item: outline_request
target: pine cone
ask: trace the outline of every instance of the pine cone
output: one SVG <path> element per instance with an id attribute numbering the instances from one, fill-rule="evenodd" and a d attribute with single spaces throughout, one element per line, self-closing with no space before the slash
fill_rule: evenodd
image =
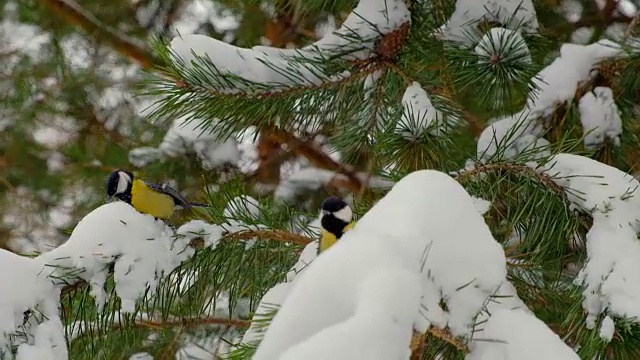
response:
<path id="1" fill-rule="evenodd" d="M 381 58 L 386 59 L 391 59 L 395 58 L 402 48 L 407 37 L 409 32 L 410 26 L 409 21 L 403 24 L 396 30 L 383 36 L 376 45 L 376 52 Z"/>

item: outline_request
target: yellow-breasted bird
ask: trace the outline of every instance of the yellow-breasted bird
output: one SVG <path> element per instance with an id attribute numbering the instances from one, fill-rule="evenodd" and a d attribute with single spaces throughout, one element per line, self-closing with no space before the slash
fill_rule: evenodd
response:
<path id="1" fill-rule="evenodd" d="M 329 197 L 323 202 L 321 212 L 321 236 L 318 248 L 318 254 L 326 250 L 337 242 L 345 232 L 354 226 L 352 209 L 349 206 L 345 201 L 336 197 Z"/>
<path id="2" fill-rule="evenodd" d="M 135 179 L 133 173 L 125 170 L 117 170 L 110 174 L 107 183 L 107 194 L 110 199 L 114 197 L 131 205 L 139 212 L 151 215 L 157 218 L 165 220 L 169 219 L 173 214 L 175 209 L 187 209 L 193 207 L 209 207 L 205 204 L 189 202 L 181 193 L 166 184 L 152 184 L 139 179 Z"/>

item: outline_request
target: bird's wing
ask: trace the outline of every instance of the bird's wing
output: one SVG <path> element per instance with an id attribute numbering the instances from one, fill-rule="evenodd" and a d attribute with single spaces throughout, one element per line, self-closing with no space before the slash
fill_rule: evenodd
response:
<path id="1" fill-rule="evenodd" d="M 189 208 L 190 204 L 188 200 L 180 193 L 176 190 L 170 186 L 166 184 L 158 184 L 146 183 L 146 185 L 156 191 L 161 192 L 170 196 L 174 199 L 176 205 L 180 206 L 184 208 Z"/>

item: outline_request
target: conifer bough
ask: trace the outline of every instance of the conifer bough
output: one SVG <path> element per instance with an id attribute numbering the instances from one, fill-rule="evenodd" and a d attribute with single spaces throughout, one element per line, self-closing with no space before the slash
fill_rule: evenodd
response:
<path id="1" fill-rule="evenodd" d="M 243 194 L 221 204 L 234 189 L 226 188 L 210 195 L 211 211 L 173 230 L 118 203 L 106 204 L 84 217 L 65 245 L 32 259 L 3 254 L 6 275 L 19 266 L 20 279 L 1 284 L 11 296 L 3 308 L 4 347 L 21 359 L 44 358 L 66 359 L 76 352 L 89 355 L 119 342 L 139 350 L 157 342 L 167 352 L 184 332 L 195 338 L 231 343 L 224 355 L 233 359 L 400 359 L 411 358 L 522 359 L 635 358 L 640 351 L 640 265 L 638 180 L 628 174 L 638 162 L 627 149 L 639 143 L 630 121 L 639 113 L 629 70 L 637 60 L 638 42 L 632 28 L 588 44 L 553 43 L 536 11 L 547 6 L 512 0 L 405 1 L 399 0 L 361 0 L 336 31 L 301 49 L 241 48 L 201 35 L 184 35 L 156 47 L 165 64 L 148 87 L 148 94 L 157 97 L 150 118 L 190 120 L 222 141 L 253 127 L 279 134 L 286 144 L 299 133 L 324 134 L 341 155 L 338 161 L 300 139 L 297 152 L 313 163 L 297 181 L 314 190 L 333 181 L 319 167 L 336 175 L 356 197 L 359 222 L 331 249 L 316 259 L 317 218 L 288 207 L 299 193 L 278 187 L 271 198 L 256 200 Z M 158 150 L 135 151 L 131 159 L 183 154 L 168 141 Z M 82 278 L 89 285 L 81 291 L 65 291 L 60 314 L 59 291 Z M 216 164 L 212 151 L 198 152 L 202 164 Z M 315 0 L 308 10 L 338 5 Z M 607 1 L 602 10 L 611 11 L 613 1 Z"/>

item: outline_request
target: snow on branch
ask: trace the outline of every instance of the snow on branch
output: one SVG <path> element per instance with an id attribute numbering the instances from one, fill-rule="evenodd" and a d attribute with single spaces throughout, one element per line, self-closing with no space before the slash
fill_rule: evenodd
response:
<path id="1" fill-rule="evenodd" d="M 560 48 L 560 56 L 536 75 L 533 80 L 536 87 L 529 95 L 526 106 L 520 111 L 512 115 L 496 120 L 483 131 L 478 140 L 477 147 L 477 155 L 479 159 L 485 161 L 491 158 L 512 159 L 526 150 L 530 151 L 547 146 L 548 142 L 540 137 L 544 130 L 544 120 L 551 116 L 558 106 L 573 101 L 579 88 L 596 75 L 594 67 L 603 60 L 614 58 L 623 54 L 620 46 L 608 40 L 601 40 L 595 43 L 587 45 L 565 44 Z M 599 127 L 605 129 L 611 128 L 604 116 L 598 119 Z"/>
<path id="2" fill-rule="evenodd" d="M 461 185 L 447 175 L 434 170 L 421 170 L 410 174 L 395 184 L 388 194 L 375 204 L 339 242 L 314 260 L 288 284 L 272 289 L 271 296 L 282 304 L 266 331 L 253 359 L 350 359 L 361 356 L 365 350 L 368 359 L 408 358 L 412 329 L 425 332 L 432 328 L 445 329 L 455 336 L 470 340 L 472 355 L 479 341 L 494 340 L 499 348 L 504 333 L 484 331 L 481 340 L 475 341 L 476 321 L 480 313 L 491 303 L 491 313 L 497 309 L 508 311 L 517 306 L 526 308 L 517 297 L 514 288 L 506 279 L 506 259 L 502 248 L 495 240 L 479 211 L 480 207 Z M 536 326 L 546 328 L 546 335 L 529 339 L 527 349 L 566 346 L 540 321 Z M 518 327 L 532 322 L 509 313 L 508 318 Z M 501 300 L 493 301 L 493 296 L 499 296 Z M 304 251 L 310 253 L 311 243 Z"/>
<path id="3" fill-rule="evenodd" d="M 534 316 L 531 312 L 520 309 L 509 309 L 502 307 L 491 312 L 491 316 L 483 326 L 483 331 L 479 334 L 472 351 L 465 359 L 470 360 L 503 359 L 534 360 L 544 359 L 549 360 L 577 360 L 581 358 L 541 321 Z"/>
<path id="4" fill-rule="evenodd" d="M 143 147 L 132 149 L 129 154 L 129 159 L 132 164 L 138 167 L 142 167 L 155 161 L 182 156 L 187 153 L 195 153 L 202 164 L 203 169 L 210 170 L 228 164 L 236 164 L 240 159 L 240 152 L 237 141 L 233 138 L 223 139 L 206 128 L 201 120 L 193 119 L 189 114 L 175 119 L 172 125 L 165 135 L 158 147 Z"/>
<path id="5" fill-rule="evenodd" d="M 537 31 L 539 25 L 537 19 L 535 10 L 531 0 L 458 0 L 454 11 L 449 20 L 441 30 L 440 36 L 444 39 L 462 44 L 462 45 L 471 46 L 475 45 L 474 36 L 468 36 L 478 32 L 476 28 L 481 21 L 496 22 L 508 28 L 517 28 L 527 33 L 533 33 Z"/>
<path id="6" fill-rule="evenodd" d="M 98 312 L 102 311 L 107 299 L 105 285 L 109 276 L 113 275 L 116 295 L 120 300 L 119 316 L 136 313 L 136 326 L 146 327 L 155 320 L 152 316 L 137 312 L 137 302 L 146 295 L 154 296 L 162 280 L 195 254 L 197 248 L 207 247 L 214 250 L 222 240 L 240 240 L 249 243 L 257 238 L 269 239 L 299 244 L 309 244 L 312 240 L 308 237 L 283 231 L 266 229 L 256 224 L 257 201 L 248 197 L 238 197 L 230 200 L 224 212 L 224 216 L 237 218 L 220 226 L 199 220 L 187 222 L 175 230 L 161 221 L 140 213 L 124 202 L 112 202 L 99 207 L 84 217 L 77 225 L 68 240 L 62 245 L 33 259 L 19 256 L 6 251 L 0 251 L 3 278 L 0 282 L 0 288 L 7 295 L 0 306 L 0 353 L 18 347 L 18 359 L 66 359 L 68 355 L 64 336 L 65 331 L 58 313 L 61 296 L 83 284 L 90 286 L 90 294 L 94 297 Z M 175 319 L 182 324 L 186 321 L 239 326 L 248 326 L 248 322 L 208 318 L 204 319 Z M 78 326 L 70 325 L 75 336 L 93 325 L 88 321 Z M 239 213 L 247 211 L 247 222 L 255 225 L 242 224 Z"/>
<path id="7" fill-rule="evenodd" d="M 344 188 L 356 190 L 350 183 L 350 179 L 345 175 L 333 171 L 321 169 L 313 167 L 307 167 L 295 171 L 286 179 L 280 182 L 274 193 L 275 198 L 288 202 L 294 201 L 300 193 L 306 190 L 317 190 L 324 186 L 334 186 L 338 188 Z M 369 176 L 365 173 L 355 173 L 362 185 L 369 188 L 384 189 L 390 188 L 393 185 L 392 181 L 373 176 Z"/>
<path id="8" fill-rule="evenodd" d="M 135 311 L 135 304 L 148 288 L 154 290 L 162 274 L 168 274 L 196 252 L 189 244 L 195 237 L 205 237 L 208 245 L 215 247 L 222 235 L 222 228 L 199 221 L 187 223 L 175 231 L 162 221 L 156 220 L 151 216 L 139 213 L 130 205 L 119 201 L 106 204 L 96 209 L 87 215 L 78 223 L 67 242 L 52 251 L 42 254 L 36 259 L 52 269 L 48 275 L 63 278 L 69 277 L 65 272 L 70 270 L 76 276 L 89 283 L 99 312 L 106 301 L 104 286 L 107 278 L 109 264 L 114 263 L 115 290 L 121 301 L 121 310 L 128 313 Z"/>
<path id="9" fill-rule="evenodd" d="M 455 124 L 459 120 L 451 115 L 445 115 L 435 108 L 429 95 L 422 87 L 420 83 L 414 81 L 406 89 L 402 99 L 403 113 L 401 119 L 397 122 L 395 131 L 408 139 L 417 139 L 425 132 L 438 136 L 443 135 L 451 125 Z"/>
<path id="10" fill-rule="evenodd" d="M 42 264 L 38 261 L 30 258 L 20 256 L 4 250 L 0 250 L 0 273 L 2 277 L 0 284 L 0 290 L 4 295 L 0 304 L 0 355 L 4 358 L 12 352 L 12 347 L 18 346 L 18 352 L 17 359 L 47 358 L 58 359 L 67 359 L 67 349 L 64 341 L 62 324 L 58 316 L 58 306 L 59 292 L 43 272 Z M 25 312 L 30 309 L 37 309 L 38 314 L 43 320 L 39 325 L 33 320 L 25 322 Z M 41 355 L 37 357 L 30 357 L 34 354 Z"/>
<path id="11" fill-rule="evenodd" d="M 337 81 L 349 76 L 347 72 L 335 76 L 324 74 L 321 64 L 331 59 L 356 60 L 370 59 L 375 53 L 376 45 L 384 36 L 393 32 L 410 22 L 410 13 L 403 0 L 361 0 L 339 29 L 310 45 L 297 50 L 285 50 L 261 46 L 250 48 L 240 48 L 203 35 L 192 34 L 174 38 L 170 45 L 172 59 L 178 70 L 185 72 L 187 82 L 215 92 L 230 94 L 258 92 L 275 92 L 295 86 L 316 86 L 323 83 Z"/>
<path id="12" fill-rule="evenodd" d="M 500 61 L 513 61 L 521 66 L 530 64 L 532 61 L 530 51 L 519 30 L 512 30 L 499 27 L 494 27 L 487 32 L 476 46 L 474 50 L 478 56 L 479 62 L 487 65 L 494 64 Z"/>
<path id="13" fill-rule="evenodd" d="M 583 297 L 583 307 L 587 314 L 587 327 L 594 329 L 600 316 L 606 316 L 602 323 L 601 336 L 606 340 L 611 340 L 615 327 L 611 325 L 613 316 L 637 323 L 640 318 L 640 282 L 640 244 L 637 239 L 640 228 L 640 202 L 638 191 L 640 184 L 634 177 L 615 168 L 583 156 L 562 153 L 552 157 L 546 165 L 539 170 L 552 177 L 557 184 L 564 188 L 568 200 L 576 210 L 590 214 L 593 219 L 593 223 L 586 236 L 586 243 L 588 259 L 575 280 L 577 284 L 584 286 Z"/>
<path id="14" fill-rule="evenodd" d="M 620 136 L 622 132 L 622 121 L 620 116 L 620 112 L 615 102 L 612 89 L 608 87 L 596 87 L 590 92 L 586 92 L 582 97 L 579 102 L 580 119 L 583 126 L 584 140 L 585 147 L 591 149 L 601 146 L 606 140 L 610 140 L 614 145 L 620 145 Z"/>

